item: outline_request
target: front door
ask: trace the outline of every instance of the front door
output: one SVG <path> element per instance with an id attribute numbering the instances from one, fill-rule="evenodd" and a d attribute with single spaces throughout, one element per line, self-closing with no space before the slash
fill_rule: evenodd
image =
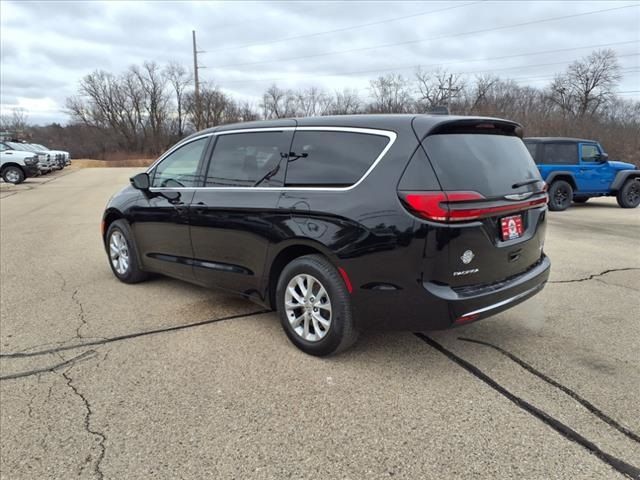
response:
<path id="1" fill-rule="evenodd" d="M 614 175 L 612 170 L 607 163 L 601 160 L 601 153 L 597 144 L 591 143 L 580 143 L 580 167 L 577 179 L 582 191 L 589 192 L 600 192 L 607 191 L 609 186 L 613 180 Z"/>
<path id="2" fill-rule="evenodd" d="M 163 158 L 150 173 L 151 181 L 150 191 L 143 193 L 144 197 L 132 211 L 132 227 L 143 266 L 148 269 L 186 280 L 194 280 L 192 264 L 193 253 L 189 228 L 189 208 L 195 192 L 194 187 L 200 185 L 199 169 L 205 154 L 210 137 L 201 137 L 185 144 L 176 149 Z"/>
<path id="3" fill-rule="evenodd" d="M 191 233 L 194 252 L 194 272 L 199 283 L 224 288 L 249 296 L 260 295 L 263 271 L 269 245 L 275 239 L 273 222 L 284 174 L 283 164 L 289 153 L 293 131 L 293 123 L 291 127 L 243 133 L 218 133 L 215 145 L 205 178 L 205 188 L 197 190 L 191 208 Z"/>

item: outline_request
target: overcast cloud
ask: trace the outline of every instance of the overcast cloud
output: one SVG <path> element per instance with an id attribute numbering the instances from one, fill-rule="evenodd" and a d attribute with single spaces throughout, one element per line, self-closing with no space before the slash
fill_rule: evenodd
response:
<path id="1" fill-rule="evenodd" d="M 366 97 L 369 78 L 392 71 L 410 76 L 418 64 L 430 69 L 443 64 L 449 71 L 495 73 L 539 88 L 549 83 L 554 74 L 562 71 L 570 62 L 591 52 L 598 45 L 607 44 L 619 54 L 624 77 L 619 89 L 626 98 L 640 98 L 640 2 L 593 1 L 567 2 L 536 1 L 526 2 L 483 1 L 437 2 L 338 2 L 124 2 L 16 2 L 2 1 L 0 6 L 1 34 L 1 108 L 3 114 L 15 107 L 26 107 L 32 122 L 68 121 L 64 110 L 65 98 L 77 93 L 79 79 L 97 68 L 115 73 L 147 60 L 163 64 L 173 60 L 192 68 L 191 31 L 196 30 L 201 57 L 201 80 L 222 87 L 226 92 L 258 103 L 262 91 L 275 81 L 282 87 L 300 88 L 315 85 L 328 89 L 357 88 Z M 515 27 L 509 26 L 569 15 L 574 17 Z M 582 16 L 572 16 L 599 10 L 610 10 Z M 307 35 L 341 29 L 333 33 Z"/>

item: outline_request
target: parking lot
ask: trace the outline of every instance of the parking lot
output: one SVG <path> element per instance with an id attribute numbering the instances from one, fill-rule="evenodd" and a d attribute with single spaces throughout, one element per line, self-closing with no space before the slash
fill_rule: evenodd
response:
<path id="1" fill-rule="evenodd" d="M 247 301 L 163 277 L 136 285 L 120 284 L 111 273 L 100 240 L 100 219 L 106 201 L 137 169 L 70 169 L 45 178 L 0 188 L 1 283 L 0 360 L 0 477 L 8 479 L 59 478 L 257 479 L 466 478 L 634 478 L 640 475 L 640 211 L 619 209 L 614 199 L 596 199 L 549 216 L 546 250 L 553 263 L 551 281 L 540 295 L 498 316 L 455 330 L 417 334 L 364 332 L 353 350 L 325 360 L 305 355 L 288 343 L 276 316 Z"/>

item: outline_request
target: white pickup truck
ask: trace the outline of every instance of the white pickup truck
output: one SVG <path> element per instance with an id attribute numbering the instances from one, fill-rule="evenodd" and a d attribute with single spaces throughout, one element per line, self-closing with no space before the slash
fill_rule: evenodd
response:
<path id="1" fill-rule="evenodd" d="M 40 175 L 39 163 L 38 156 L 34 152 L 17 150 L 12 149 L 3 143 L 0 143 L 0 175 L 5 182 L 16 184 L 22 183 L 26 178 L 34 176 Z"/>

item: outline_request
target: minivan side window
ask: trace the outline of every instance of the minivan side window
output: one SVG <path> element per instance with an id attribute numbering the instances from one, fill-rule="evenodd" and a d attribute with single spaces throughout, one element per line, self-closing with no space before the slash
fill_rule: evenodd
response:
<path id="1" fill-rule="evenodd" d="M 581 147 L 581 155 L 582 161 L 587 162 L 597 162 L 600 157 L 600 152 L 597 146 L 593 144 L 582 144 Z"/>
<path id="2" fill-rule="evenodd" d="M 296 131 L 287 165 L 285 185 L 290 186 L 318 186 L 341 187 L 351 186 L 361 178 L 383 151 L 389 141 L 389 137 L 371 134 L 336 131 Z"/>
<path id="3" fill-rule="evenodd" d="M 247 187 L 252 186 L 270 174 L 275 174 L 281 158 L 289 152 L 290 132 L 276 131 L 227 134 L 218 135 L 206 178 L 206 187 L 240 186 Z M 268 181 L 263 185 L 268 187 Z"/>
<path id="4" fill-rule="evenodd" d="M 578 164 L 578 151 L 577 144 L 571 143 L 548 143 L 544 145 L 544 163 L 551 164 L 565 164 L 569 165 L 574 164 Z"/>
<path id="5" fill-rule="evenodd" d="M 174 151 L 166 157 L 155 167 L 151 187 L 193 187 L 197 186 L 198 178 L 197 180 L 198 167 L 208 141 L 208 137 L 204 137 L 186 144 Z"/>

